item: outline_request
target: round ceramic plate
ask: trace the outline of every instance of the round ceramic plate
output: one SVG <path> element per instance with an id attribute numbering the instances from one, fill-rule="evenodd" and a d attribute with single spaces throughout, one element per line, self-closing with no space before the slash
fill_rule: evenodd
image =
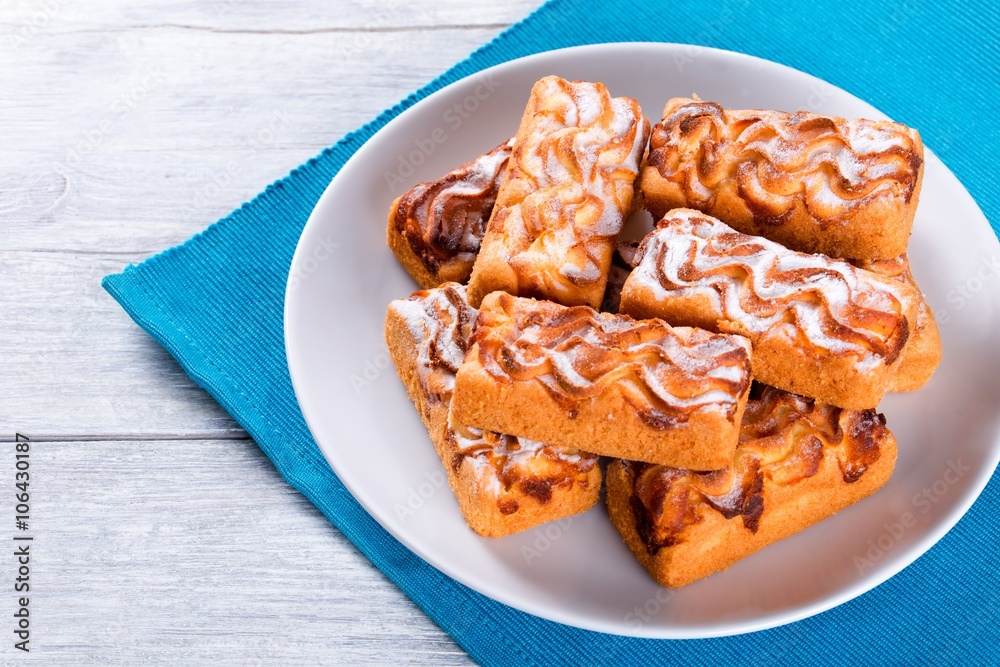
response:
<path id="1" fill-rule="evenodd" d="M 681 45 L 632 43 L 581 47 L 545 53 L 503 64 L 448 86 L 403 112 L 358 150 L 329 185 L 308 222 L 294 257 L 285 306 L 287 356 L 296 394 L 313 435 L 339 478 L 382 526 L 437 569 L 495 600 L 544 618 L 597 631 L 659 638 L 690 638 L 736 634 L 783 624 L 821 612 L 862 594 L 900 571 L 939 540 L 971 505 L 992 474 L 1000 454 L 1000 353 L 995 336 L 1000 325 L 1000 246 L 983 214 L 955 176 L 930 152 L 910 249 L 913 270 L 939 320 L 945 357 L 933 380 L 916 393 L 891 395 L 881 405 L 901 450 L 895 472 L 887 486 L 871 497 L 708 578 L 672 592 L 659 588 L 632 556 L 609 521 L 603 502 L 583 515 L 500 539 L 480 538 L 466 526 L 426 432 L 387 355 L 382 333 L 386 305 L 417 289 L 385 244 L 386 215 L 391 201 L 418 181 L 432 180 L 514 134 L 533 82 L 545 75 L 604 82 L 614 96 L 634 96 L 654 123 L 667 99 L 694 93 L 727 107 L 802 110 L 848 117 L 885 118 L 874 107 L 820 80 L 781 65 L 735 53 Z"/>

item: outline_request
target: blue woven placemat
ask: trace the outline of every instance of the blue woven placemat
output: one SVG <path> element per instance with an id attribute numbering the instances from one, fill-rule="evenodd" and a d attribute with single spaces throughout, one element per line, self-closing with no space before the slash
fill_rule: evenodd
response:
<path id="1" fill-rule="evenodd" d="M 750 661 L 760 664 L 986 664 L 1000 662 L 1000 594 L 997 581 L 1000 495 L 995 477 L 967 516 L 933 549 L 898 576 L 869 593 L 824 614 L 784 627 L 739 637 L 691 641 L 631 639 L 578 630 L 532 617 L 487 599 L 436 571 L 388 535 L 356 502 L 331 471 L 311 437 L 293 395 L 284 354 L 282 318 L 285 281 L 296 242 L 315 202 L 349 156 L 391 118 L 434 90 L 478 70 L 531 53 L 580 44 L 617 41 L 662 41 L 707 45 L 760 56 L 809 72 L 866 99 L 894 118 L 920 129 L 925 141 L 963 181 L 997 230 L 997 170 L 993 165 L 1000 148 L 993 108 L 1000 80 L 1000 8 L 972 3 L 952 6 L 903 0 L 886 7 L 817 0 L 802 6 L 774 0 L 732 2 L 629 0 L 605 3 L 594 0 L 554 0 L 424 88 L 269 187 L 255 199 L 184 244 L 106 278 L 103 285 L 136 321 L 174 355 L 189 375 L 217 399 L 252 436 L 289 483 L 310 499 L 362 552 L 481 664 L 725 664 Z"/>

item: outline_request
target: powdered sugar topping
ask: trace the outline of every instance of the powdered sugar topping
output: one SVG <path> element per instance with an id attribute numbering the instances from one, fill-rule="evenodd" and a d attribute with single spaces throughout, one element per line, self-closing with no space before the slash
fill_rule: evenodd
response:
<path id="1" fill-rule="evenodd" d="M 476 312 L 467 302 L 465 286 L 447 282 L 439 288 L 418 292 L 408 299 L 393 301 L 388 308 L 404 319 L 417 345 L 417 373 L 422 389 L 429 400 L 450 404 L 456 373 L 464 358 Z M 567 466 L 578 472 L 584 472 L 596 465 L 597 457 L 569 448 L 551 446 L 529 440 L 469 427 L 449 428 L 446 438 L 453 448 L 458 461 L 469 461 L 483 489 L 498 496 L 516 481 L 539 475 L 554 479 L 560 471 L 565 476 Z"/>
<path id="2" fill-rule="evenodd" d="M 519 381 L 536 381 L 546 388 L 556 401 L 572 412 L 578 402 L 611 391 L 622 391 L 628 403 L 648 417 L 648 422 L 666 425 L 685 420 L 694 411 L 704 410 L 732 416 L 750 381 L 750 349 L 748 341 L 740 336 L 718 335 L 695 329 L 673 329 L 657 321 L 635 321 L 628 317 L 597 312 L 587 307 L 564 308 L 548 302 L 537 302 L 502 295 L 492 302 L 476 334 L 480 361 L 489 374 Z"/>
<path id="3" fill-rule="evenodd" d="M 741 329 L 757 335 L 785 333 L 792 341 L 803 335 L 812 345 L 833 353 L 854 355 L 861 371 L 895 356 L 893 341 L 906 326 L 905 303 L 908 299 L 901 284 L 861 270 L 844 261 L 794 252 L 765 239 L 739 234 L 721 222 L 692 210 L 672 210 L 642 244 L 641 256 L 630 280 L 650 291 L 655 298 L 707 298 L 719 320 L 736 323 Z"/>
<path id="4" fill-rule="evenodd" d="M 724 110 L 714 103 L 679 98 L 669 102 L 664 120 L 654 128 L 650 148 L 650 164 L 657 168 L 662 177 L 682 185 L 690 205 L 709 211 L 717 192 L 725 183 L 736 181 L 738 196 L 744 200 L 755 219 L 780 225 L 800 201 L 816 220 L 845 221 L 860 207 L 885 198 L 909 202 L 918 181 L 921 156 L 919 137 L 913 129 L 890 121 L 852 120 L 803 112 L 793 113 L 762 110 Z"/>
<path id="5" fill-rule="evenodd" d="M 495 226 L 504 230 L 510 254 L 510 264 L 527 290 L 566 303 L 584 302 L 577 294 L 588 286 L 599 286 L 607 271 L 613 243 L 624 222 L 623 202 L 628 203 L 646 144 L 648 125 L 635 101 L 627 98 L 611 98 L 605 87 L 600 83 L 572 82 L 548 76 L 537 83 L 529 103 L 529 113 L 517 136 L 522 137 L 512 156 L 510 192 L 517 193 L 506 200 L 502 192 L 493 220 L 503 220 Z"/>

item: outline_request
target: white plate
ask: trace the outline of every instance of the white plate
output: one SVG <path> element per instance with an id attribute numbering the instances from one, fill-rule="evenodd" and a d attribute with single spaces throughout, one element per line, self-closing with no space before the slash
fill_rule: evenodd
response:
<path id="1" fill-rule="evenodd" d="M 479 538 L 466 526 L 425 431 L 388 358 L 382 334 L 386 304 L 417 289 L 384 243 L 386 215 L 391 200 L 416 182 L 435 178 L 513 135 L 533 82 L 546 74 L 604 82 L 614 95 L 635 97 L 654 123 L 667 98 L 692 94 L 736 108 L 804 109 L 849 117 L 885 118 L 872 106 L 810 75 L 745 55 L 683 45 L 634 43 L 581 47 L 545 53 L 503 64 L 444 88 L 404 112 L 375 135 L 344 166 L 315 207 L 294 256 L 285 307 L 286 351 L 296 394 L 313 435 L 336 474 L 380 524 L 434 567 L 489 597 L 537 616 L 596 631 L 658 638 L 689 638 L 727 635 L 763 629 L 810 616 L 862 594 L 900 571 L 938 541 L 969 508 L 992 474 L 1000 456 L 1000 352 L 995 339 L 1000 312 L 1000 245 L 974 201 L 947 168 L 928 151 L 923 191 L 910 247 L 913 269 L 939 319 L 945 359 L 932 381 L 917 393 L 887 396 L 881 407 L 901 446 L 895 474 L 884 490 L 833 517 L 708 578 L 671 593 L 657 586 L 631 555 L 608 520 L 603 503 L 581 516 L 498 540 Z"/>

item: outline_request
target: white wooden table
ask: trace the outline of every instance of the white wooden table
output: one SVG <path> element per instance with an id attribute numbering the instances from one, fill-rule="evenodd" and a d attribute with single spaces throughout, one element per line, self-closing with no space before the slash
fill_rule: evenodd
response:
<path id="1" fill-rule="evenodd" d="M 0 552 L 0 664 L 109 664 L 222 662 L 466 664 L 469 658 L 308 503 L 285 484 L 255 444 L 100 287 L 101 277 L 186 239 L 343 135 L 431 79 L 537 7 L 541 0 L 248 1 L 114 0 L 3 0 L 0 8 L 0 483 L 0 541 L 14 537 L 14 431 L 31 436 L 31 655 L 13 649 L 15 558 Z"/>

